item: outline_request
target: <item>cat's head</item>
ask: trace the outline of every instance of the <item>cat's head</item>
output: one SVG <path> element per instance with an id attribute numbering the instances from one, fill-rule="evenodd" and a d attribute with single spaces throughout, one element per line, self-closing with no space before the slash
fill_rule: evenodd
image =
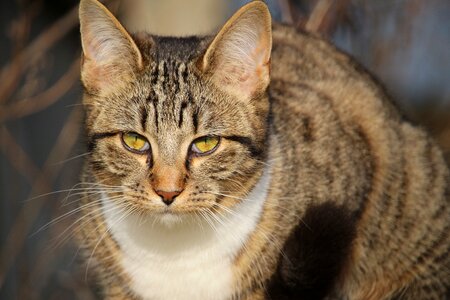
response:
<path id="1" fill-rule="evenodd" d="M 271 43 L 271 17 L 264 2 L 255 1 L 242 8 L 229 20 L 215 37 L 167 38 L 142 34 L 131 36 L 105 7 L 95 0 L 82 0 L 80 4 L 80 17 L 83 52 L 82 79 L 85 93 L 83 101 L 87 110 L 86 123 L 90 154 L 87 163 L 87 169 L 93 181 L 105 185 L 104 191 L 112 201 L 141 213 L 149 213 L 168 219 L 206 210 L 217 213 L 224 209 L 229 209 L 246 197 L 262 175 L 265 163 L 269 104 L 267 93 L 269 78 Z M 108 186 L 120 186 L 119 191 Z"/>

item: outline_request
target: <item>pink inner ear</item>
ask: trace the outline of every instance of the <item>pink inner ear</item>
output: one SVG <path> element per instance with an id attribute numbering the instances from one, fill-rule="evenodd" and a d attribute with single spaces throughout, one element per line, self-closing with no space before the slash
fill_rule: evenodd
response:
<path id="1" fill-rule="evenodd" d="M 238 57 L 231 60 L 224 59 L 217 69 L 218 70 L 216 75 L 219 83 L 226 86 L 230 89 L 235 89 L 239 94 L 250 95 L 255 92 L 262 83 L 268 81 L 268 65 L 266 49 L 263 42 L 259 42 L 257 47 L 253 50 L 249 56 L 242 56 L 242 61 L 238 60 Z M 223 55 L 226 57 L 226 51 Z"/>
<path id="2" fill-rule="evenodd" d="M 89 31 L 85 33 L 84 45 L 83 43 L 85 56 L 98 64 L 101 64 L 106 61 L 117 60 L 124 54 L 128 56 L 129 48 L 124 39 L 120 36 L 114 34 L 117 32 L 113 32 L 108 36 L 101 36 Z"/>
<path id="3" fill-rule="evenodd" d="M 263 2 L 255 1 L 249 4 L 236 13 L 224 26 L 211 44 L 203 58 L 202 64 L 205 70 L 212 75 L 213 82 L 219 87 L 225 89 L 226 92 L 237 96 L 242 99 L 249 99 L 253 94 L 257 93 L 264 92 L 269 82 L 269 66 L 271 47 L 272 43 L 270 14 L 267 8 Z"/>
<path id="4" fill-rule="evenodd" d="M 232 91 L 245 95 L 249 96 L 255 92 L 261 84 L 260 83 L 265 81 L 264 76 L 268 73 L 262 65 L 251 72 L 249 72 L 241 67 L 235 66 L 222 67 L 222 74 L 218 74 L 220 78 L 217 78 L 219 83 L 223 86 Z"/>
<path id="5" fill-rule="evenodd" d="M 93 83 L 97 85 L 102 81 L 108 78 L 107 74 L 108 75 L 104 67 L 98 67 L 96 64 L 89 62 L 86 61 L 86 66 L 85 70 L 86 75 L 91 83 Z M 89 58 L 86 60 L 90 60 Z"/>
<path id="6" fill-rule="evenodd" d="M 106 91 L 112 88 L 116 88 L 129 79 L 129 74 L 120 66 L 114 65 L 114 63 L 107 63 L 99 64 L 93 61 L 89 58 L 85 58 L 82 70 L 82 74 L 83 82 L 91 87 L 101 90 Z"/>
<path id="7" fill-rule="evenodd" d="M 101 47 L 102 47 L 100 43 L 96 40 L 91 38 L 91 34 L 89 34 L 87 39 L 87 43 L 84 45 L 85 47 L 84 51 L 87 58 L 91 59 L 91 60 L 100 62 L 101 60 L 101 55 L 99 55 L 102 51 Z"/>

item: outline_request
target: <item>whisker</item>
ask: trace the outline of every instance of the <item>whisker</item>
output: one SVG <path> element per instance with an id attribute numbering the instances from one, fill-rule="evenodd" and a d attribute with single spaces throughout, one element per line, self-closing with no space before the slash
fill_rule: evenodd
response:
<path id="1" fill-rule="evenodd" d="M 92 206 L 98 205 L 101 201 L 102 200 L 97 200 L 92 202 L 91 202 L 76 208 L 60 216 L 59 216 L 40 227 L 40 228 L 30 235 L 30 237 L 32 237 L 51 226 L 76 213 L 82 210 Z"/>
<path id="2" fill-rule="evenodd" d="M 123 213 L 123 215 L 118 219 L 110 226 L 109 227 L 107 223 L 105 223 L 106 227 L 106 229 L 94 247 L 92 252 L 89 258 L 87 263 L 85 275 L 85 279 L 87 280 L 87 276 L 90 264 L 96 250 L 100 244 L 110 231 L 112 228 L 114 226 L 133 213 L 137 208 L 134 207 L 130 209 L 128 209 L 125 207 L 126 208 L 122 209 L 117 212 L 119 213 Z M 125 213 L 124 210 L 124 209 L 125 209 Z"/>
<path id="3" fill-rule="evenodd" d="M 27 202 L 51 195 L 65 193 L 65 192 L 78 191 L 91 190 L 94 188 L 69 188 L 71 189 L 66 189 L 62 190 L 54 191 L 39 195 L 25 200 L 24 202 Z M 105 189 L 122 188 L 119 186 L 115 187 L 115 186 L 104 186 L 100 187 L 99 188 L 100 191 L 100 188 Z M 78 184 L 74 186 L 74 187 L 78 185 Z"/>
<path id="4" fill-rule="evenodd" d="M 61 238 L 61 236 L 71 229 L 80 222 L 87 218 L 80 226 L 80 228 L 81 228 L 92 220 L 96 218 L 101 216 L 103 211 L 104 211 L 104 207 L 99 204 L 99 207 L 89 211 L 76 220 L 59 235 L 55 238 L 57 239 Z M 68 236 L 56 244 L 55 247 L 58 247 L 68 239 L 72 235 L 68 235 Z M 114 198 L 110 198 L 110 199 L 114 199 L 115 201 L 120 200 L 120 197 L 119 197 L 115 199 Z M 115 208 L 117 207 L 112 207 Z"/>
<path id="5" fill-rule="evenodd" d="M 96 195 L 100 195 L 104 193 L 104 192 L 111 193 L 121 193 L 124 191 L 121 189 L 99 189 L 97 190 L 88 190 L 75 193 L 69 193 L 62 201 L 63 204 L 62 207 L 67 206 L 76 202 L 81 201 L 87 198 L 88 197 L 92 197 Z M 68 200 L 68 199 L 80 195 L 84 195 L 83 197 L 75 198 L 75 200 L 69 201 Z"/>
<path id="6" fill-rule="evenodd" d="M 204 208 L 200 210 L 199 211 L 199 212 L 203 217 L 206 222 L 207 222 L 210 227 L 216 234 L 218 233 L 216 228 L 212 221 L 208 215 L 208 213 L 207 215 L 208 210 Z"/>
<path id="7" fill-rule="evenodd" d="M 245 201 L 243 200 L 247 200 L 245 198 L 237 197 L 235 196 L 222 193 L 220 193 L 212 191 L 200 191 L 200 193 L 213 194 L 213 195 L 222 196 L 230 198 Z"/>
<path id="8" fill-rule="evenodd" d="M 58 165 L 63 164 L 65 163 L 76 159 L 79 158 L 86 156 L 92 153 L 93 152 L 85 152 L 87 153 L 80 154 L 69 158 L 62 161 L 57 162 L 51 165 Z"/>

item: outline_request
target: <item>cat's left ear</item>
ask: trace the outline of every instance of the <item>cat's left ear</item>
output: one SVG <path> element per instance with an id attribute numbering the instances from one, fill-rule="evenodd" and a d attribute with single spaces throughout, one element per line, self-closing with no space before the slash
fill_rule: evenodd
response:
<path id="1" fill-rule="evenodd" d="M 142 57 L 139 49 L 131 37 L 115 17 L 97 0 L 80 0 L 79 12 L 81 37 L 83 52 L 83 61 L 81 71 L 81 75 L 83 83 L 87 89 L 93 89 L 103 94 L 107 94 L 113 92 L 123 84 L 133 79 L 133 74 L 142 68 Z"/>
<path id="2" fill-rule="evenodd" d="M 261 1 L 253 1 L 243 7 L 231 17 L 211 43 L 205 54 L 198 63 L 199 68 L 205 73 L 212 77 L 212 81 L 221 89 L 242 99 L 250 99 L 255 95 L 265 91 L 270 81 L 270 59 L 272 43 L 271 18 L 270 13 L 266 5 Z"/>

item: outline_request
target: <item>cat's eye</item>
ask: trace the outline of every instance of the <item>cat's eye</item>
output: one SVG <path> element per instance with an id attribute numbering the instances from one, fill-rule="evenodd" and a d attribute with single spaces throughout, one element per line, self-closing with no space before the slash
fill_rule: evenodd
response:
<path id="1" fill-rule="evenodd" d="M 126 149 L 132 152 L 133 152 L 141 154 L 146 152 L 150 149 L 150 145 L 146 138 L 136 133 L 132 132 L 122 133 L 122 142 Z"/>
<path id="2" fill-rule="evenodd" d="M 204 155 L 209 154 L 215 151 L 217 148 L 219 144 L 220 140 L 220 138 L 216 136 L 204 136 L 194 140 L 191 146 L 191 152 L 192 152 L 198 155 Z"/>

